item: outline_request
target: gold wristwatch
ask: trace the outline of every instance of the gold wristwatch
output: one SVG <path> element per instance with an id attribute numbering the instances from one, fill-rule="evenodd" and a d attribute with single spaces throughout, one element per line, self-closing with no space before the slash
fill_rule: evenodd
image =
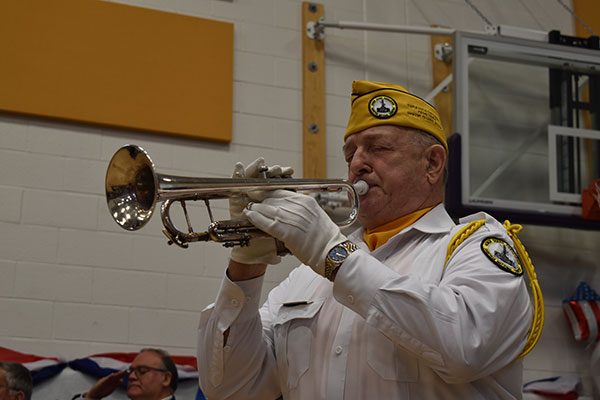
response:
<path id="1" fill-rule="evenodd" d="M 337 270 L 350 254 L 358 249 L 358 246 L 353 243 L 349 241 L 345 241 L 333 247 L 328 253 L 326 257 L 326 261 L 324 273 L 324 277 L 330 280 L 334 272 Z"/>

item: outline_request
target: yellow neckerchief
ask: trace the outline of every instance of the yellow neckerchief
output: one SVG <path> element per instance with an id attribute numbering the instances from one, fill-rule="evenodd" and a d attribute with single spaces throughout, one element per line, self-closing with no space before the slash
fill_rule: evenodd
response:
<path id="1" fill-rule="evenodd" d="M 410 214 L 401 217 L 393 221 L 372 229 L 366 229 L 363 234 L 363 238 L 371 251 L 383 245 L 392 237 L 408 226 L 412 224 L 433 208 L 433 207 L 418 210 Z"/>

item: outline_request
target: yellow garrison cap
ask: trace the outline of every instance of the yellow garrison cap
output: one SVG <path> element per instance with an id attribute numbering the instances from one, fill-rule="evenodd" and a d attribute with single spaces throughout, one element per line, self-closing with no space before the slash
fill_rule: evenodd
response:
<path id="1" fill-rule="evenodd" d="M 423 130 L 438 139 L 448 151 L 447 140 L 437 110 L 427 102 L 411 93 L 401 86 L 392 84 L 355 80 L 352 85 L 351 106 L 351 112 L 344 140 L 350 135 L 378 125 L 395 125 Z"/>

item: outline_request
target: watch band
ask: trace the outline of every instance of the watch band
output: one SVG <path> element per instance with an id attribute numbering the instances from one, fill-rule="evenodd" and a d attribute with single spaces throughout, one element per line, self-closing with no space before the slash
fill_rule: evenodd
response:
<path id="1" fill-rule="evenodd" d="M 342 264 L 340 263 L 331 268 L 331 270 L 327 276 L 325 277 L 329 280 L 333 282 L 333 278 L 336 274 L 337 270 L 341 267 Z"/>
<path id="2" fill-rule="evenodd" d="M 350 254 L 358 249 L 357 245 L 348 240 L 331 248 L 327 255 L 326 260 L 324 272 L 324 277 L 331 281 L 334 274 L 339 268 Z M 332 259 L 332 253 L 336 251 L 336 260 Z M 336 248 L 343 253 L 337 253 Z"/>

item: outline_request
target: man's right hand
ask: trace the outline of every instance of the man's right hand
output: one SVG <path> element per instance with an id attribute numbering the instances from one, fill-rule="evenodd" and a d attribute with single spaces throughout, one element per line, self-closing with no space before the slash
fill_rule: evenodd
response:
<path id="1" fill-rule="evenodd" d="M 102 378 L 84 395 L 84 399 L 101 399 L 109 395 L 115 391 L 118 386 L 122 384 L 124 376 L 128 373 L 124 370 L 112 373 Z"/>
<path id="2" fill-rule="evenodd" d="M 281 261 L 281 257 L 277 255 L 277 251 L 275 239 L 270 237 L 257 237 L 251 239 L 248 246 L 237 246 L 232 249 L 231 256 L 231 260 L 240 264 L 277 264 Z M 289 167 L 274 166 L 267 169 L 265 167 L 265 162 L 263 158 L 259 158 L 246 167 L 240 162 L 236 163 L 233 174 L 233 178 L 254 178 L 263 177 L 265 173 L 268 178 L 291 176 L 293 170 Z M 230 211 L 230 219 L 235 220 L 246 219 L 242 212 L 246 207 L 250 199 L 246 196 L 240 197 L 233 197 L 229 199 Z M 254 200 L 261 197 L 261 193 L 252 193 L 251 195 Z"/>

